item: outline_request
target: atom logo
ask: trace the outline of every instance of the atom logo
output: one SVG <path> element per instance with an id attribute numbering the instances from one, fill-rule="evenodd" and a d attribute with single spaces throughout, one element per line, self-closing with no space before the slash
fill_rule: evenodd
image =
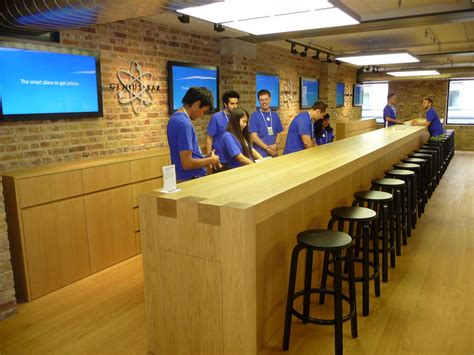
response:
<path id="1" fill-rule="evenodd" d="M 134 112 L 136 114 L 140 113 L 144 106 L 149 106 L 152 102 L 152 97 L 149 84 L 152 78 L 152 74 L 149 72 L 142 73 L 142 67 L 137 61 L 131 62 L 130 71 L 120 70 L 117 72 L 117 76 L 124 89 L 118 93 L 119 102 L 122 104 L 131 104 Z"/>

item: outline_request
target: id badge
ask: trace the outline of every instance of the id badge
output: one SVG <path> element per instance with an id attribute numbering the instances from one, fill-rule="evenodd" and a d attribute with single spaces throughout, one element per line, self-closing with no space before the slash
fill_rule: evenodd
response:
<path id="1" fill-rule="evenodd" d="M 271 136 L 273 136 L 274 132 L 273 134 L 273 128 L 271 127 L 267 127 L 268 131 L 268 135 Z"/>

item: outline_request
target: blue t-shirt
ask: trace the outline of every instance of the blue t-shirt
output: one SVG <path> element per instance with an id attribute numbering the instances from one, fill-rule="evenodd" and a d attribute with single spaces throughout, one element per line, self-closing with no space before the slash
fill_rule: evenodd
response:
<path id="1" fill-rule="evenodd" d="M 321 138 L 316 138 L 316 141 L 317 145 L 321 145 L 330 143 L 332 142 L 334 138 L 333 131 L 328 131 L 325 129 L 323 129 L 322 133 Z"/>
<path id="2" fill-rule="evenodd" d="M 443 134 L 444 134 L 444 130 L 440 121 L 440 119 L 437 113 L 433 107 L 432 107 L 426 111 L 426 120 L 431 123 L 428 127 L 429 132 L 431 136 L 439 136 Z"/>
<path id="3" fill-rule="evenodd" d="M 383 114 L 384 126 L 386 121 L 386 119 L 384 118 L 389 117 L 393 119 L 396 119 L 396 111 L 393 107 L 388 104 L 384 107 Z M 387 122 L 388 126 L 392 126 L 397 124 L 394 122 Z"/>
<path id="4" fill-rule="evenodd" d="M 215 151 L 215 152 L 219 157 L 221 163 L 226 163 L 226 160 L 223 154 L 223 150 L 222 135 L 226 132 L 228 125 L 229 119 L 224 111 L 219 111 L 211 116 L 207 129 L 207 134 L 213 138 L 213 142 L 212 147 Z"/>
<path id="5" fill-rule="evenodd" d="M 270 145 L 274 144 L 276 139 L 276 135 L 284 130 L 283 129 L 279 115 L 275 112 L 270 111 L 266 112 L 260 111 L 262 110 L 258 110 L 250 115 L 249 130 L 250 133 L 257 133 L 258 136 L 265 144 Z M 255 144 L 254 147 L 264 158 L 269 155 L 266 151 Z M 269 135 L 268 133 L 270 126 L 273 131 L 273 135 Z"/>
<path id="6" fill-rule="evenodd" d="M 289 127 L 285 147 L 284 154 L 287 154 L 303 150 L 305 149 L 304 144 L 302 140 L 301 135 L 307 135 L 314 139 L 313 123 L 311 118 L 309 112 L 305 111 L 298 114 L 292 121 Z"/>
<path id="7" fill-rule="evenodd" d="M 225 157 L 229 168 L 235 168 L 243 165 L 235 158 L 240 154 L 244 154 L 242 145 L 234 135 L 227 131 L 223 135 L 222 139 L 224 152 Z M 249 158 L 252 160 L 253 162 L 253 158 Z"/>
<path id="8" fill-rule="evenodd" d="M 181 163 L 179 152 L 191 150 L 192 152 L 192 158 L 199 159 L 203 158 L 198 142 L 198 139 L 193 125 L 189 117 L 183 112 L 175 112 L 170 118 L 167 127 L 167 134 L 170 151 L 171 163 L 175 165 L 177 180 L 189 180 L 197 176 L 206 176 L 206 168 L 201 168 L 190 170 L 184 170 Z"/>

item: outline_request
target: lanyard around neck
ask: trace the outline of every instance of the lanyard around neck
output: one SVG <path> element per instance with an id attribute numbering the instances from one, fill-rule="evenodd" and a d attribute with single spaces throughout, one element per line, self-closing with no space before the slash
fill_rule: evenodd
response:
<path id="1" fill-rule="evenodd" d="M 268 129 L 268 127 L 272 127 L 273 121 L 271 109 L 269 112 L 270 124 L 270 126 L 268 126 L 267 121 L 264 115 L 263 116 L 263 112 L 260 108 L 259 110 L 261 114 L 261 116 L 264 122 L 267 127 Z"/>

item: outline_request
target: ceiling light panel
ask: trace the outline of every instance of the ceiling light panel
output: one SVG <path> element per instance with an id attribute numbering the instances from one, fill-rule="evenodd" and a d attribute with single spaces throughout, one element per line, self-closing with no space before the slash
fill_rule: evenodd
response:
<path id="1" fill-rule="evenodd" d="M 392 53 L 389 52 L 385 53 L 363 54 L 351 56 L 339 56 L 335 59 L 358 66 L 371 65 L 382 65 L 391 64 L 412 63 L 419 62 L 419 59 L 407 52 L 396 52 Z"/>
<path id="2" fill-rule="evenodd" d="M 441 74 L 438 71 L 434 70 L 419 70 L 417 71 L 401 71 L 391 72 L 387 72 L 388 75 L 390 75 L 398 77 L 402 77 L 419 76 L 433 76 Z"/>

